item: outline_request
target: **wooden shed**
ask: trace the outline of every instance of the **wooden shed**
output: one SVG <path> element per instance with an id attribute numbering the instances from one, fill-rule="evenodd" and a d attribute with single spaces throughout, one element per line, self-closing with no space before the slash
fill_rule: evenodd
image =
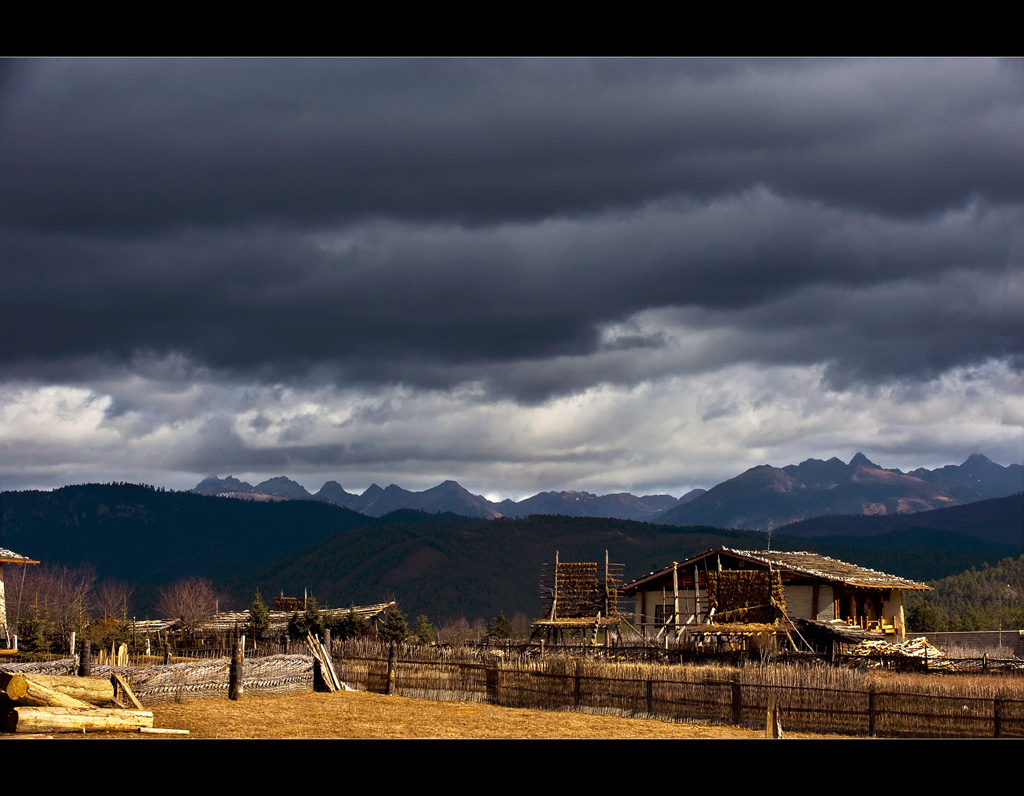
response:
<path id="1" fill-rule="evenodd" d="M 6 603 L 4 579 L 4 565 L 17 565 L 22 566 L 39 564 L 39 561 L 30 559 L 5 548 L 0 547 L 0 637 L 5 647 L 10 647 L 10 639 L 13 634 L 8 628 L 7 623 Z"/>
<path id="2" fill-rule="evenodd" d="M 746 625 L 764 631 L 765 627 L 790 628 L 797 619 L 844 625 L 866 631 L 904 637 L 903 591 L 931 590 L 924 584 L 808 552 L 748 551 L 718 548 L 670 566 L 627 584 L 620 590 L 624 598 L 634 598 L 636 627 L 646 639 L 676 638 L 688 631 L 702 632 L 708 625 L 739 631 Z"/>

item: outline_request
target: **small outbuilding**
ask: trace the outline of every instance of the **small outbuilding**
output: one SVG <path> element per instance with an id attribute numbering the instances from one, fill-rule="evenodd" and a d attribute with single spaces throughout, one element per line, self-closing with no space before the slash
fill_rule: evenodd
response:
<path id="1" fill-rule="evenodd" d="M 10 646 L 10 639 L 12 634 L 7 625 L 6 603 L 4 579 L 4 565 L 39 565 L 39 561 L 30 559 L 5 548 L 0 547 L 0 638 L 6 646 Z"/>
<path id="2" fill-rule="evenodd" d="M 835 628 L 905 637 L 903 592 L 930 590 L 927 585 L 808 552 L 747 551 L 722 548 L 709 551 L 631 582 L 620 589 L 624 598 L 634 598 L 636 628 L 646 639 L 680 638 L 685 632 L 706 635 L 711 631 L 747 634 L 763 633 L 766 629 L 789 633 L 797 622 L 810 622 Z"/>

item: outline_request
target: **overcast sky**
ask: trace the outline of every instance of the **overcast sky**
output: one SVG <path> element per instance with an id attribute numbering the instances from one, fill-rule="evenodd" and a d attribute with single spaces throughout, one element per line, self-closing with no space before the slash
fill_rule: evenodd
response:
<path id="1" fill-rule="evenodd" d="M 20 489 L 119 479 L 188 489 L 210 473 L 257 481 L 283 473 L 315 492 L 328 479 L 359 493 L 372 482 L 420 490 L 449 478 L 491 498 L 521 498 L 546 489 L 675 494 L 712 485 L 754 466 L 865 453 L 884 468 L 940 467 L 979 451 L 1003 465 L 1024 459 L 1024 62 L 988 60 L 733 61 L 729 60 L 0 60 L 0 487 Z"/>

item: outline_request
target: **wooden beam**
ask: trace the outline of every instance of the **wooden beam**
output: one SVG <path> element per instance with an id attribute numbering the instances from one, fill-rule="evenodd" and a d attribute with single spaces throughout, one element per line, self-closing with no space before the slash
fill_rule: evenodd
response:
<path id="1" fill-rule="evenodd" d="M 131 705 L 137 710 L 144 710 L 144 707 L 134 694 L 128 684 L 121 675 L 117 673 L 113 673 L 111 678 L 114 683 L 119 686 Z"/>

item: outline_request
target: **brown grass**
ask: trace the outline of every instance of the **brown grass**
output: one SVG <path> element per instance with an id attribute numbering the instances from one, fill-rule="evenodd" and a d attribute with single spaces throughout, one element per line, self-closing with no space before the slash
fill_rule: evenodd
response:
<path id="1" fill-rule="evenodd" d="M 710 739 L 764 739 L 765 732 L 731 727 L 702 725 L 541 710 L 505 708 L 479 703 L 437 702 L 363 692 L 340 692 L 246 698 L 236 702 L 228 700 L 199 700 L 187 703 L 154 706 L 154 727 L 190 730 L 189 738 L 222 739 L 329 738 L 364 739 Z M 176 738 L 181 736 L 148 736 L 108 733 L 86 737 Z M 786 733 L 787 738 L 813 738 L 836 737 Z"/>

